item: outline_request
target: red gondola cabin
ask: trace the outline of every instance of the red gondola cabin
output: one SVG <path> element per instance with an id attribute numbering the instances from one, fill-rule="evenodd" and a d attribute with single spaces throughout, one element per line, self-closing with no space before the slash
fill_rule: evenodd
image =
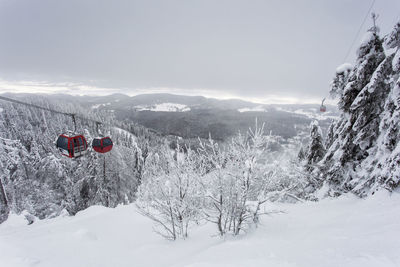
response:
<path id="1" fill-rule="evenodd" d="M 99 138 L 95 138 L 92 143 L 92 147 L 96 152 L 101 153 L 105 153 L 111 151 L 113 146 L 113 143 L 110 137 L 97 137 Z"/>
<path id="2" fill-rule="evenodd" d="M 326 112 L 326 106 L 324 105 L 325 97 L 322 101 L 320 108 L 320 112 Z"/>
<path id="3" fill-rule="evenodd" d="M 62 154 L 70 158 L 75 158 L 84 155 L 87 151 L 87 143 L 85 137 L 82 135 L 75 135 L 61 134 L 58 138 L 56 144 L 56 146 Z"/>

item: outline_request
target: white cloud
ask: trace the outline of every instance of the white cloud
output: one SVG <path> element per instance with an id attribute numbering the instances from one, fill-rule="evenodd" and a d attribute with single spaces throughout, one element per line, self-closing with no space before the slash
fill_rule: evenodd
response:
<path id="1" fill-rule="evenodd" d="M 126 88 L 112 88 L 92 86 L 83 84 L 67 82 L 61 83 L 55 83 L 44 81 L 7 81 L 0 78 L 0 93 L 4 93 L 8 92 L 13 93 L 24 93 L 59 94 L 82 95 L 107 95 L 117 93 L 126 94 L 132 96 L 141 94 L 166 93 L 194 96 L 202 96 L 220 99 L 239 99 L 264 104 L 287 104 L 316 103 L 321 103 L 321 99 L 317 98 L 300 98 L 292 96 L 276 95 L 265 95 L 259 98 L 249 97 L 244 97 L 225 92 L 219 90 L 205 89 L 189 89 L 179 88 L 161 87 L 139 88 L 132 89 Z M 336 101 L 326 101 L 326 103 L 334 104 Z"/>
<path id="2" fill-rule="evenodd" d="M 7 81 L 0 78 L 0 93 L 10 92 L 11 93 L 36 93 L 55 94 L 60 93 L 60 94 L 83 95 L 105 95 L 115 93 L 120 90 L 113 88 L 109 88 L 95 87 L 82 84 L 72 83 L 68 82 L 62 83 L 53 83 L 45 81 Z"/>

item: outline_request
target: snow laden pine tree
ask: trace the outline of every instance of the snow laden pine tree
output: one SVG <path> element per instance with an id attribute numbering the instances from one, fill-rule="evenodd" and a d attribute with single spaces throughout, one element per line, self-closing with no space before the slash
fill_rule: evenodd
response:
<path id="1" fill-rule="evenodd" d="M 321 128 L 320 128 L 317 120 L 315 120 L 311 122 L 310 127 L 311 128 L 310 133 L 310 143 L 308 147 L 308 150 L 305 157 L 307 166 L 307 169 L 311 170 L 313 169 L 315 164 L 319 162 L 324 156 L 326 152 L 324 145 Z"/>
<path id="2" fill-rule="evenodd" d="M 386 99 L 384 110 L 379 128 L 381 133 L 378 144 L 377 154 L 375 159 L 370 161 L 378 162 L 376 167 L 372 172 L 372 176 L 377 185 L 382 185 L 389 190 L 392 190 L 400 185 L 400 22 L 398 22 L 390 34 L 386 38 L 385 46 L 387 47 L 388 60 L 391 64 L 392 69 L 392 73 L 388 82 L 390 87 L 390 91 Z"/>
<path id="3" fill-rule="evenodd" d="M 305 152 L 303 146 L 301 146 L 299 151 L 297 155 L 297 158 L 300 162 L 304 160 L 306 155 L 305 156 Z"/>
<path id="4" fill-rule="evenodd" d="M 366 34 L 357 53 L 356 63 L 351 71 L 346 67 L 341 67 L 337 72 L 331 87 L 331 94 L 339 96 L 339 107 L 342 112 L 340 119 L 332 126 L 333 133 L 329 133 L 327 153 L 321 165 L 321 172 L 330 188 L 330 193 L 335 195 L 348 191 L 352 191 L 360 195 L 365 195 L 382 183 L 373 174 L 378 161 L 377 155 L 381 137 L 389 126 L 382 126 L 382 118 L 385 117 L 386 111 L 392 105 L 387 102 L 388 96 L 393 95 L 393 61 L 394 55 L 385 55 L 383 41 L 379 36 L 377 27 L 373 27 Z M 392 43 L 392 48 L 397 46 Z"/>
<path id="5" fill-rule="evenodd" d="M 330 125 L 327 131 L 327 132 L 324 145 L 326 147 L 324 148 L 329 148 L 337 137 L 338 137 L 337 135 L 336 128 L 335 128 L 337 125 L 336 120 L 332 120 Z"/>

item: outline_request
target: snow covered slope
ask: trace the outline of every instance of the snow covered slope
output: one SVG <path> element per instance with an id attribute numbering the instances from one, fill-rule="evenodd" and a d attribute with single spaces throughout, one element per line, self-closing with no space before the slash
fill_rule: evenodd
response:
<path id="1" fill-rule="evenodd" d="M 332 109 L 329 105 L 329 110 L 325 112 L 320 112 L 318 107 L 315 105 L 284 105 L 280 106 L 278 105 L 274 105 L 274 109 L 281 112 L 290 113 L 294 115 L 299 115 L 304 116 L 310 119 L 323 120 L 337 119 L 339 117 L 336 108 Z M 249 107 L 237 109 L 237 111 L 241 113 L 248 112 L 267 112 L 273 107 L 266 105 L 259 105 L 254 107 Z"/>
<path id="2" fill-rule="evenodd" d="M 241 108 L 237 110 L 242 113 L 243 112 L 266 112 L 268 111 L 267 108 L 261 105 L 259 106 L 258 106 L 250 108 Z"/>
<path id="3" fill-rule="evenodd" d="M 339 198 L 299 204 L 269 204 L 269 209 L 280 209 L 285 212 L 264 217 L 261 226 L 244 236 L 224 240 L 210 236 L 215 232 L 214 225 L 207 224 L 193 229 L 188 240 L 173 242 L 164 240 L 152 231 L 151 222 L 137 213 L 134 205 L 122 206 L 112 209 L 95 206 L 79 213 L 74 217 L 60 217 L 49 220 L 38 221 L 31 225 L 26 225 L 22 217 L 14 215 L 0 227 L 0 266 L 10 267 L 35 266 L 48 267 L 59 266 L 78 267 L 97 266 L 184 266 L 197 267 L 220 266 L 290 266 L 303 267 L 318 266 L 331 267 L 361 266 L 365 267 L 400 266 L 400 255 L 398 251 L 400 244 L 400 210 L 398 206 L 400 199 L 400 192 L 395 192 L 390 196 L 384 192 L 380 192 L 365 200 L 346 195 Z"/>
<path id="4" fill-rule="evenodd" d="M 192 110 L 187 105 L 174 103 L 160 103 L 162 104 L 146 105 L 139 105 L 134 107 L 135 110 L 140 111 L 146 111 L 144 110 L 159 112 L 186 112 Z"/>
<path id="5" fill-rule="evenodd" d="M 315 108 L 306 108 L 294 109 L 289 107 L 289 108 L 276 107 L 276 110 L 305 116 L 311 119 L 322 120 L 333 119 L 337 119 L 338 115 L 335 111 L 331 111 L 321 112 Z"/>
<path id="6" fill-rule="evenodd" d="M 109 102 L 105 104 L 98 104 L 92 105 L 92 107 L 90 108 L 95 109 L 99 109 L 97 108 L 104 106 L 108 106 L 112 104 Z"/>

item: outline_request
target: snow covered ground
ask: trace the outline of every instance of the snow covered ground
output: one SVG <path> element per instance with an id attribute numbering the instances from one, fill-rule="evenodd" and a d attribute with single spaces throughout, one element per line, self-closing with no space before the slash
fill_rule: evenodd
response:
<path id="1" fill-rule="evenodd" d="M 289 108 L 279 107 L 275 107 L 276 110 L 300 115 L 305 116 L 311 119 L 323 120 L 330 119 L 337 119 L 338 115 L 331 111 L 321 112 L 316 108 L 295 109 L 288 107 Z M 265 106 L 260 105 L 255 107 L 249 108 L 243 108 L 237 110 L 242 113 L 245 112 L 268 112 L 268 108 Z"/>
<path id="2" fill-rule="evenodd" d="M 262 106 L 255 106 L 257 107 L 249 108 L 242 108 L 237 110 L 242 113 L 245 112 L 266 112 L 268 111 L 267 108 L 266 108 Z"/>
<path id="3" fill-rule="evenodd" d="M 145 111 L 166 112 L 187 112 L 191 110 L 190 107 L 187 106 L 183 104 L 171 103 L 160 103 L 162 104 L 146 105 L 140 105 L 133 107 L 138 111 Z"/>
<path id="4" fill-rule="evenodd" d="M 291 266 L 302 267 L 319 266 L 328 267 L 363 266 L 400 266 L 400 191 L 389 196 L 385 191 L 366 199 L 358 199 L 352 196 L 345 196 L 338 199 L 327 199 L 317 203 L 310 202 L 298 204 L 269 204 L 268 208 L 281 210 L 285 212 L 263 217 L 262 225 L 248 234 L 235 238 L 230 237 L 224 240 L 211 236 L 215 231 L 214 226 L 209 224 L 197 227 L 192 231 L 189 239 L 173 242 L 164 240 L 152 232 L 152 222 L 137 213 L 134 205 L 122 206 L 112 209 L 95 206 L 79 213 L 74 217 L 60 217 L 48 220 L 39 221 L 27 226 L 23 217 L 14 215 L 0 226 L 0 266 L 8 267 L 21 266 L 83 266 L 87 267 L 116 266 L 183 266 L 198 267 L 221 266 L 274 266 L 287 267 Z"/>
<path id="5" fill-rule="evenodd" d="M 276 110 L 291 113 L 302 115 L 307 117 L 311 119 L 323 120 L 330 119 L 336 119 L 339 117 L 338 116 L 329 111 L 323 112 L 323 113 L 318 110 L 315 108 L 303 109 L 299 109 L 293 110 L 287 109 L 280 107 L 276 107 Z"/>
<path id="6" fill-rule="evenodd" d="M 111 105 L 111 103 L 108 103 L 104 104 L 98 104 L 92 105 L 92 107 L 90 108 L 94 109 L 98 109 L 98 108 L 103 106 L 107 106 Z"/>

